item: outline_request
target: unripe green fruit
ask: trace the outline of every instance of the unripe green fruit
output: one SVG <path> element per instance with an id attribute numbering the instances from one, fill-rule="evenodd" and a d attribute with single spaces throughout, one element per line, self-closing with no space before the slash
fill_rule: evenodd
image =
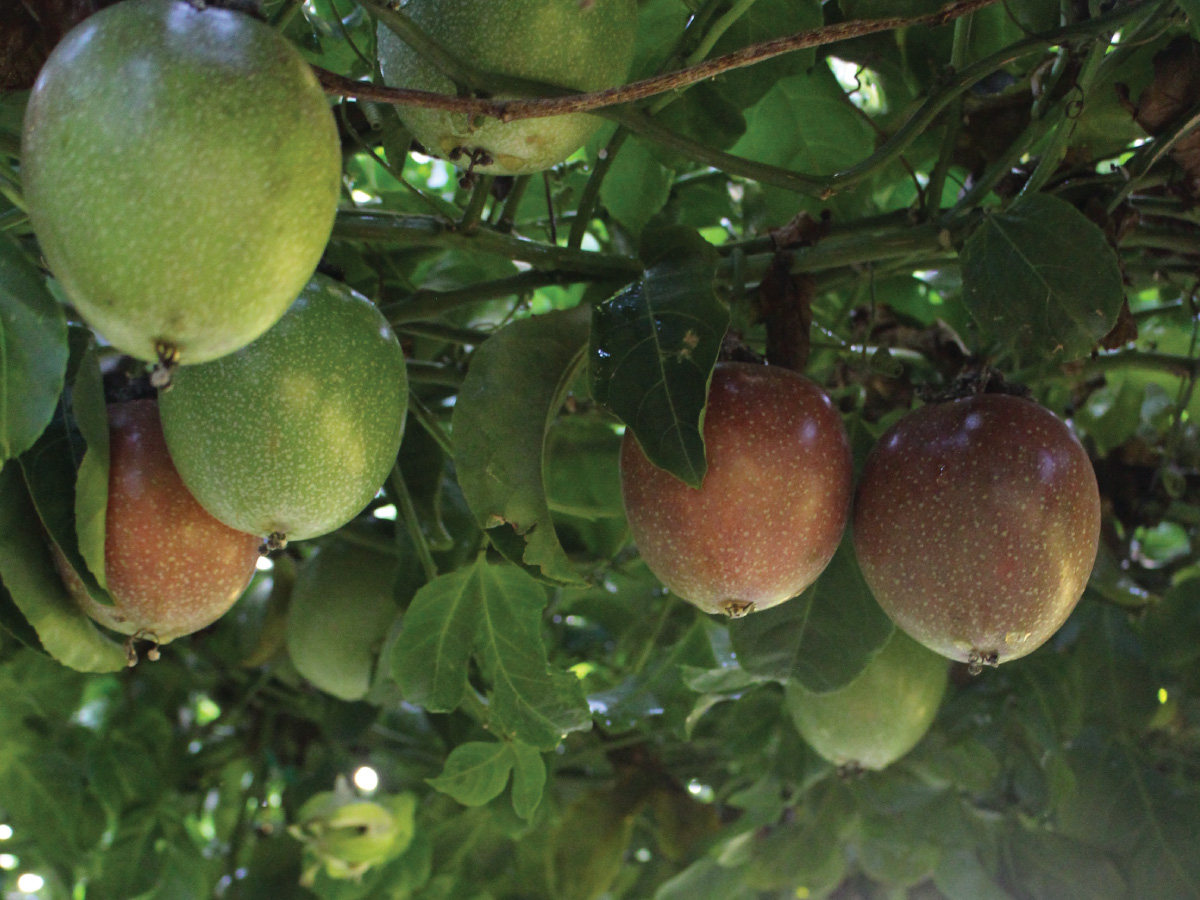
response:
<path id="1" fill-rule="evenodd" d="M 630 430 L 625 433 L 621 450 L 622 495 L 634 541 L 650 570 L 678 595 L 706 612 L 735 616 L 781 604 L 807 588 L 828 565 L 841 539 L 849 513 L 853 462 L 842 419 L 826 394 L 812 381 L 787 368 L 723 362 L 714 369 L 703 426 L 708 467 L 701 489 L 695 489 L 650 462 Z"/>
<path id="2" fill-rule="evenodd" d="M 392 330 L 376 307 L 351 289 L 318 274 L 277 325 L 245 349 L 207 364 L 181 368 L 160 400 L 167 445 L 184 482 L 208 512 L 237 530 L 298 540 L 318 536 L 344 525 L 371 501 L 393 466 L 402 436 L 407 406 L 407 377 L 403 353 Z"/>
<path id="3" fill-rule="evenodd" d="M 896 628 L 890 639 L 853 682 L 838 690 L 825 693 L 813 693 L 796 682 L 789 682 L 786 691 L 787 708 L 797 728 L 808 744 L 823 758 L 838 765 L 873 770 L 882 769 L 910 751 L 926 733 L 934 720 L 946 687 L 948 663 L 946 659 L 928 650 Z"/>
<path id="4" fill-rule="evenodd" d="M 632 61 L 637 28 L 637 8 L 635 0 L 483 0 L 408 0 L 401 11 L 455 57 L 483 70 L 584 91 L 607 89 L 625 81 Z M 603 121 L 597 117 L 579 113 L 503 123 L 496 119 L 402 105 L 396 107 L 403 123 L 430 152 L 468 167 L 472 151 L 482 150 L 492 162 L 475 164 L 476 172 L 511 175 L 539 172 L 560 162 L 583 145 Z M 390 86 L 455 95 L 454 84 L 380 22 L 378 30 L 378 49 L 383 76 Z"/>
<path id="5" fill-rule="evenodd" d="M 238 13 L 171 0 L 127 0 L 91 16 L 63 39 L 45 64 L 31 94 L 24 122 L 22 174 L 31 221 L 49 265 L 78 311 L 119 350 L 145 360 L 156 360 L 163 345 L 178 351 L 181 363 L 200 363 L 245 346 L 280 318 L 312 273 L 330 233 L 339 193 L 341 160 L 336 128 L 319 84 L 300 54 L 269 26 Z"/>
<path id="6" fill-rule="evenodd" d="M 162 645 L 213 623 L 238 599 L 255 571 L 260 540 L 254 535 L 234 531 L 212 517 L 190 495 L 173 466 L 164 441 L 155 402 L 140 400 L 109 406 L 110 459 L 105 548 L 105 574 L 114 606 L 97 604 L 56 547 L 56 564 L 73 598 L 88 615 L 106 627 L 125 635 L 141 635 Z"/>
<path id="7" fill-rule="evenodd" d="M 393 595 L 397 567 L 395 559 L 345 541 L 335 540 L 324 545 L 300 568 L 292 595 L 287 624 L 286 638 L 289 655 L 298 672 L 316 687 L 343 700 L 360 700 L 369 690 L 378 652 L 399 610 Z"/>
<path id="8" fill-rule="evenodd" d="M 857 493 L 853 528 L 856 553 L 867 584 L 886 613 L 911 636 L 940 654 L 978 667 L 1023 657 L 1045 642 L 1063 624 L 1082 594 L 1096 558 L 1100 527 L 1100 500 L 1096 479 L 1086 452 L 1061 420 L 1031 400 L 1001 394 L 987 394 L 924 406 L 898 422 L 882 436 L 865 463 Z"/>

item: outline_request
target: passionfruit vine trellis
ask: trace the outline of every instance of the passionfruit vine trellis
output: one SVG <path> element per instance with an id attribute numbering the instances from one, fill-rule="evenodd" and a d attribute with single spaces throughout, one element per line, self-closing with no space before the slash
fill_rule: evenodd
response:
<path id="1" fill-rule="evenodd" d="M 1194 3 L 1031 0 L 949 4 L 961 17 L 937 27 L 938 3 L 641 0 L 632 85 L 598 113 L 611 120 L 595 141 L 543 178 L 458 177 L 411 147 L 375 75 L 375 27 L 385 8 L 342 0 L 270 0 L 265 14 L 318 67 L 341 124 L 345 191 L 322 269 L 375 301 L 405 343 L 412 419 L 382 497 L 323 542 L 314 559 L 393 557 L 398 615 L 387 635 L 373 601 L 370 645 L 347 659 L 318 658 L 361 703 L 343 703 L 307 684 L 288 661 L 291 573 L 313 548 L 290 545 L 222 622 L 121 676 L 77 674 L 35 652 L 40 645 L 81 670 L 124 660 L 58 606 L 33 519 L 64 540 L 74 510 L 94 509 L 94 464 L 74 475 L 63 415 L 30 451 L 66 379 L 65 412 L 93 436 L 100 375 L 85 329 L 70 329 L 36 259 L 20 193 L 19 94 L 0 95 L 0 228 L 0 288 L 2 367 L 0 554 L 4 752 L 0 757 L 0 818 L 14 826 L 13 853 L 58 897 L 85 883 L 88 897 L 278 896 L 767 898 L 1200 897 L 1196 530 L 1200 523 L 1195 383 L 1197 32 Z M 842 780 L 803 743 L 783 707 L 784 694 L 847 692 L 891 635 L 846 544 L 804 595 L 728 626 L 666 596 L 630 547 L 619 499 L 612 411 L 636 428 L 696 430 L 706 378 L 675 379 L 670 360 L 715 360 L 728 325 L 727 356 L 786 348 L 838 402 L 858 461 L 900 412 L 987 362 L 1072 423 L 1097 470 L 1104 515 L 1100 555 L 1082 604 L 1049 646 L 972 680 L 957 666 L 932 731 L 883 772 Z M 508 115 L 574 104 L 472 69 L 446 49 L 460 97 L 419 102 Z M 384 801 L 360 803 L 334 782 L 366 762 L 379 772 Z M 735 53 L 754 57 L 776 40 L 793 51 L 735 70 L 717 63 L 696 83 L 674 73 Z M 664 352 L 636 358 L 649 377 L 627 377 L 603 361 L 633 354 L 651 337 Z M 659 377 L 686 403 L 690 420 L 647 398 Z M 127 365 L 100 348 L 110 393 L 128 391 Z M 696 467 L 695 440 L 681 439 L 663 457 L 667 467 Z M 95 533 L 80 516 L 78 560 L 95 555 Z"/>

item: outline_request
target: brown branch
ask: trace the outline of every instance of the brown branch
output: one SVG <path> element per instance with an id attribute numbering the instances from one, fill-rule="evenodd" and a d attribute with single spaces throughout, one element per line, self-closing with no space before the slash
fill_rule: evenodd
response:
<path id="1" fill-rule="evenodd" d="M 894 17 L 838 23 L 751 45 L 693 66 L 606 90 L 546 98 L 501 100 L 458 97 L 430 92 L 384 87 L 357 81 L 317 68 L 316 72 L 326 92 L 371 101 L 433 108 L 508 121 L 590 111 L 635 101 L 681 89 L 731 70 L 752 65 L 789 52 L 816 47 L 875 33 L 916 25 L 939 26 L 995 3 L 999 0 L 955 0 L 936 12 L 916 17 Z"/>

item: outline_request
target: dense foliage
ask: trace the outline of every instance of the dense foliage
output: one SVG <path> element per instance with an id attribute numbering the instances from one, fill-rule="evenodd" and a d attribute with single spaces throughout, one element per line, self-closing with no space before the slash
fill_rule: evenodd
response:
<path id="1" fill-rule="evenodd" d="M 798 49 L 597 112 L 607 120 L 585 148 L 544 174 L 511 178 L 464 172 L 422 153 L 378 91 L 377 26 L 405 31 L 404 11 L 370 0 L 266 0 L 260 12 L 321 71 L 341 134 L 343 197 L 319 271 L 373 300 L 400 336 L 407 362 L 408 420 L 395 468 L 367 510 L 331 534 L 270 551 L 241 600 L 217 623 L 127 670 L 121 638 L 101 631 L 69 602 L 47 547 L 51 539 L 101 602 L 108 467 L 104 403 L 146 391 L 147 370 L 94 337 L 46 267 L 21 192 L 21 124 L 33 71 L 86 3 L 2 4 L 0 36 L 0 717 L 0 885 L 50 898 L 181 900 L 210 897 L 429 900 L 804 900 L 1200 900 L 1200 307 L 1200 3 L 1195 0 L 967 0 L 968 14 L 936 21 L 937 0 L 641 0 L 631 81 L 667 73 L 782 36 L 836 26 Z M 1054 639 L 1029 656 L 973 676 L 956 663 L 932 728 L 912 751 L 877 773 L 839 770 L 804 744 L 784 698 L 836 692 L 855 682 L 894 631 L 862 581 L 849 539 L 801 597 L 730 622 L 668 594 L 640 560 L 623 516 L 617 461 L 624 426 L 655 450 L 655 463 L 696 485 L 705 472 L 701 416 L 714 361 L 761 356 L 804 372 L 828 391 L 843 414 L 858 467 L 879 435 L 914 405 L 972 377 L 1021 383 L 1077 433 L 1096 469 L 1104 509 L 1100 553 L 1081 603 Z M 472 97 L 512 96 L 512 80 L 479 71 L 447 47 L 438 65 Z M 884 15 L 903 18 L 874 29 L 853 24 Z"/>

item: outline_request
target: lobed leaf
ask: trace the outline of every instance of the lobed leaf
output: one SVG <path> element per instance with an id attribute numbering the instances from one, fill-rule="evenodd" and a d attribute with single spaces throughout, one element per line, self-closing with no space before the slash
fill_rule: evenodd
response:
<path id="1" fill-rule="evenodd" d="M 468 686 L 468 662 L 474 655 L 491 684 L 490 724 L 497 732 L 542 749 L 553 749 L 567 732 L 586 729 L 591 725 L 587 705 L 577 679 L 567 672 L 550 670 L 541 634 L 541 616 L 547 599 L 543 586 L 516 565 L 491 565 L 481 558 L 473 565 L 438 578 L 419 589 L 404 619 L 404 627 L 391 652 L 392 671 L 407 699 L 432 711 L 450 712 L 461 704 Z"/>

